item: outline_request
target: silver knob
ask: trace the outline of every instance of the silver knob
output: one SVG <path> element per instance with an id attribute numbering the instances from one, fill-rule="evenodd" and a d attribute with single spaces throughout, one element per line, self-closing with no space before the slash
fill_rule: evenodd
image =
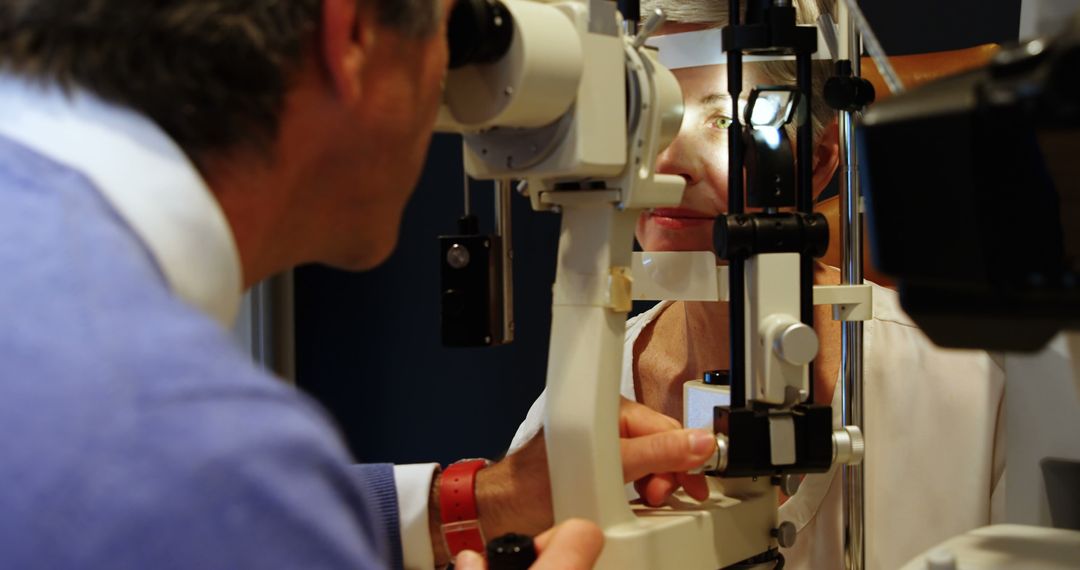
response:
<path id="1" fill-rule="evenodd" d="M 926 558 L 926 566 L 927 570 L 956 570 L 957 566 L 956 556 L 950 551 L 942 549 L 938 549 L 929 553 Z"/>
<path id="2" fill-rule="evenodd" d="M 776 477 L 774 477 L 773 482 L 786 496 L 790 497 L 796 494 L 803 480 L 798 476 L 786 474 Z"/>
<path id="3" fill-rule="evenodd" d="M 784 521 L 775 529 L 771 533 L 776 539 L 780 547 L 789 548 L 795 544 L 797 536 L 797 532 L 794 524 L 789 521 Z"/>
<path id="4" fill-rule="evenodd" d="M 716 449 L 703 465 L 697 468 L 687 471 L 692 474 L 698 474 L 711 471 L 723 472 L 726 468 L 728 463 L 728 454 L 729 452 L 728 439 L 724 434 L 716 434 Z"/>
<path id="5" fill-rule="evenodd" d="M 633 41 L 633 48 L 637 49 L 644 45 L 648 38 L 652 36 L 656 31 L 666 20 L 666 16 L 662 9 L 656 8 L 651 12 Z"/>
<path id="6" fill-rule="evenodd" d="M 810 363 L 817 354 L 819 346 L 818 339 L 814 330 L 801 322 L 789 324 L 777 335 L 774 344 L 774 349 L 779 356 L 791 364 L 798 366 Z"/>
<path id="7" fill-rule="evenodd" d="M 865 444 L 863 435 L 857 426 L 844 426 L 843 428 L 834 431 L 832 436 L 833 442 L 833 463 L 839 463 L 853 465 L 860 464 L 863 458 L 865 449 Z"/>
<path id="8" fill-rule="evenodd" d="M 449 249 L 446 255 L 446 259 L 449 266 L 455 269 L 461 269 L 467 266 L 470 261 L 470 255 L 468 249 L 459 244 L 455 243 Z"/>

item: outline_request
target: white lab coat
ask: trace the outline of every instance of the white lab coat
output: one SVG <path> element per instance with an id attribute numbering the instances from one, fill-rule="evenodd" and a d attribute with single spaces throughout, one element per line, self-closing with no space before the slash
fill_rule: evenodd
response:
<path id="1" fill-rule="evenodd" d="M 946 350 L 935 347 L 900 309 L 896 292 L 874 285 L 874 319 L 865 323 L 865 383 L 864 387 L 867 569 L 891 570 L 947 538 L 1000 519 L 1004 504 L 1003 369 L 986 352 Z M 807 476 L 798 492 L 780 508 L 780 520 L 794 523 L 799 532 L 795 546 L 784 550 L 788 569 L 820 569 L 843 568 L 841 482 L 838 468 L 827 473 Z M 627 322 L 621 395 L 636 400 L 633 377 L 633 346 L 640 332 L 671 303 L 664 302 Z M 533 437 L 541 428 L 546 394 L 541 394 L 514 436 L 511 452 Z M 834 423 L 839 426 L 839 389 L 833 401 Z"/>

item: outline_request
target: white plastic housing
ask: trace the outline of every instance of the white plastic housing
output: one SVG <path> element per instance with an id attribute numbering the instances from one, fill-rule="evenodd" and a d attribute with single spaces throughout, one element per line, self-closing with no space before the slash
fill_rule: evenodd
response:
<path id="1" fill-rule="evenodd" d="M 902 570 L 922 570 L 934 567 L 930 565 L 935 562 L 938 568 L 952 568 L 956 570 L 1058 570 L 1075 569 L 1080 558 L 1080 531 L 1008 524 L 1002 524 L 979 528 L 950 539 L 905 564 Z"/>
<path id="2" fill-rule="evenodd" d="M 718 406 L 730 406 L 731 401 L 730 386 L 704 384 L 702 380 L 691 380 L 683 384 L 683 426 L 689 428 L 713 429 L 714 408 Z"/>
<path id="3" fill-rule="evenodd" d="M 476 132 L 489 127 L 539 127 L 552 123 L 566 112 L 574 102 L 583 73 L 582 41 L 576 26 L 567 13 L 547 4 L 518 0 L 502 0 L 514 19 L 514 35 L 508 54 L 495 63 L 484 65 L 471 65 L 449 71 L 445 82 L 444 97 L 436 130 L 454 132 Z"/>
<path id="4" fill-rule="evenodd" d="M 605 546 L 595 568 L 602 570 L 652 570 L 660 568 L 715 570 L 756 555 L 776 545 L 770 532 L 778 525 L 776 490 L 766 478 L 726 480 L 708 502 L 701 504 L 678 494 L 662 508 L 628 505 L 624 494 L 618 429 L 619 391 L 626 312 L 607 306 L 610 268 L 629 265 L 636 212 L 617 209 L 609 191 L 552 193 L 563 210 L 547 375 L 548 399 L 544 421 L 552 487 L 552 498 L 556 522 L 579 516 L 596 522 L 605 532 Z"/>
<path id="5" fill-rule="evenodd" d="M 717 267 L 715 254 L 709 250 L 696 252 L 634 252 L 632 260 L 633 296 L 634 300 L 683 300 L 706 301 L 726 301 L 728 296 L 728 279 L 726 266 Z"/>
<path id="6" fill-rule="evenodd" d="M 776 347 L 780 334 L 790 326 L 798 323 L 801 311 L 798 286 L 800 273 L 798 253 L 764 254 L 751 257 L 746 263 L 747 325 L 747 361 L 750 365 L 746 388 L 749 399 L 776 406 L 792 405 L 792 394 L 804 399 L 810 391 L 806 365 L 794 363 L 790 360 L 810 362 L 805 357 L 809 352 L 811 357 L 817 353 L 817 339 L 813 330 L 805 331 L 795 340 L 798 344 L 787 351 L 787 359 Z M 813 336 L 813 346 L 805 346 L 807 336 Z"/>
<path id="7" fill-rule="evenodd" d="M 640 50 L 628 49 L 627 56 L 630 66 L 629 72 L 636 75 L 641 86 L 639 108 L 641 112 L 637 127 L 631 135 L 628 151 L 628 163 L 618 187 L 623 189 L 621 207 L 626 208 L 651 208 L 676 206 L 681 202 L 686 180 L 677 175 L 656 173 L 655 168 L 658 156 L 678 135 L 685 112 L 682 92 L 677 80 L 671 72 L 656 61 L 656 53 L 650 49 Z"/>
<path id="8" fill-rule="evenodd" d="M 533 85 L 537 94 L 514 94 L 542 111 L 522 109 L 519 113 L 504 113 L 481 124 L 504 129 L 524 127 L 553 128 L 559 122 L 557 141 L 539 162 L 498 159 L 484 152 L 481 143 L 465 146 L 465 167 L 470 176 L 477 179 L 527 179 L 534 208 L 544 209 L 539 195 L 562 180 L 609 179 L 621 175 L 627 162 L 625 40 L 622 36 L 590 31 L 588 5 L 570 0 L 547 4 L 517 0 L 511 0 L 524 44 L 520 66 L 540 70 Z M 459 126 L 454 131 L 486 134 L 475 128 L 463 129 Z M 546 146 L 551 142 L 538 136 L 537 147 Z M 547 28 L 559 21 L 560 32 L 554 33 Z M 519 141 L 527 140 L 531 133 L 523 129 Z M 548 55 L 549 50 L 561 53 L 557 58 Z M 522 5 L 527 5 L 532 9 L 527 15 Z M 468 103 L 470 98 L 462 98 L 461 105 Z M 528 39 L 536 35 L 535 45 Z M 551 94 L 552 89 L 559 90 L 558 95 Z M 576 61 L 568 61 L 576 53 Z"/>

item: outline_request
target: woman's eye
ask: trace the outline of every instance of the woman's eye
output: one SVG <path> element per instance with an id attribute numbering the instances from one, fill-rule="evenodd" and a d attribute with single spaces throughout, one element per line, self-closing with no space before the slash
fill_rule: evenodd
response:
<path id="1" fill-rule="evenodd" d="M 723 116 L 716 116 L 709 119 L 709 127 L 719 129 L 727 129 L 731 125 L 732 121 L 731 117 Z"/>

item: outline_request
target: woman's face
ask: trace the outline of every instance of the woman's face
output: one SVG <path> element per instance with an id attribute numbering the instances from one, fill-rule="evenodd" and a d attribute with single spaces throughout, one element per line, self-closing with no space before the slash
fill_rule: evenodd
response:
<path id="1" fill-rule="evenodd" d="M 686 179 L 686 188 L 681 202 L 677 207 L 653 209 L 642 214 L 636 228 L 637 239 L 645 251 L 712 251 L 714 218 L 727 210 L 728 182 L 728 128 L 734 111 L 727 89 L 726 65 L 714 65 L 674 70 L 684 95 L 685 113 L 681 129 L 672 144 L 658 156 L 657 172 L 679 175 Z M 745 98 L 752 86 L 768 83 L 752 65 L 746 65 L 743 72 L 744 88 L 741 97 Z"/>

